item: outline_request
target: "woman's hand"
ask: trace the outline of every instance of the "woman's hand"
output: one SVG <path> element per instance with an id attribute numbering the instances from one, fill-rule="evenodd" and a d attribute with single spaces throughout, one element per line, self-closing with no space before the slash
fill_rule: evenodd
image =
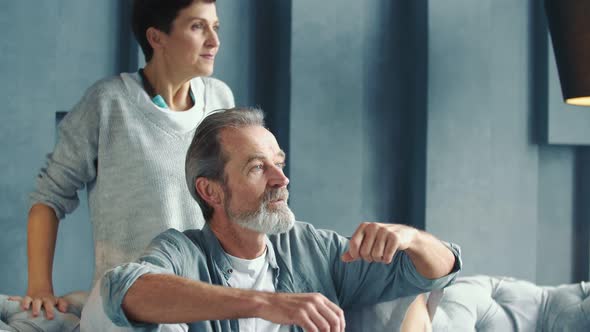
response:
<path id="1" fill-rule="evenodd" d="M 22 310 L 27 310 L 31 309 L 33 317 L 37 317 L 43 307 L 45 310 L 46 318 L 50 320 L 54 319 L 54 307 L 56 307 L 60 312 L 65 313 L 69 303 L 63 298 L 55 296 L 51 290 L 44 290 L 43 291 L 27 292 L 27 295 L 23 297 L 17 296 L 13 296 L 9 297 L 9 300 L 14 301 L 20 301 Z"/>
<path id="2" fill-rule="evenodd" d="M 20 301 L 22 310 L 32 310 L 33 317 L 37 317 L 42 309 L 45 308 L 45 317 L 50 320 L 54 318 L 54 307 L 57 306 L 58 310 L 62 312 L 66 312 L 68 303 L 64 300 L 54 295 L 52 283 L 52 274 L 53 260 L 59 221 L 53 209 L 45 204 L 37 203 L 31 208 L 29 213 L 27 242 L 28 254 L 28 284 L 26 296 L 22 297 L 12 297 Z"/>

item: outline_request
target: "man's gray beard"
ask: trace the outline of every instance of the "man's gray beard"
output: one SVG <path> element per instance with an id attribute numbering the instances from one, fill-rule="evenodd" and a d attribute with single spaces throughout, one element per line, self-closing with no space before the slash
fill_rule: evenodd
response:
<path id="1" fill-rule="evenodd" d="M 282 189 L 274 189 L 266 193 L 258 209 L 258 210 L 239 213 L 234 213 L 229 208 L 231 200 L 231 195 L 226 195 L 225 209 L 229 219 L 244 228 L 257 232 L 269 235 L 283 233 L 289 231 L 293 226 L 295 221 L 295 217 L 293 213 L 286 203 L 288 198 L 288 190 L 284 188 Z M 284 204 L 280 204 L 278 208 L 270 210 L 267 207 L 270 201 L 275 200 L 280 197 L 284 199 Z"/>

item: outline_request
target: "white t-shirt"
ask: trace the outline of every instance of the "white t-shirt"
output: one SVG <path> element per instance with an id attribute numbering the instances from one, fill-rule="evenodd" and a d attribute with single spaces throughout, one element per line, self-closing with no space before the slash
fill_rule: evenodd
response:
<path id="1" fill-rule="evenodd" d="M 249 289 L 263 291 L 274 292 L 273 274 L 268 259 L 266 250 L 264 254 L 252 260 L 243 259 L 226 254 L 230 260 L 233 270 L 232 274 L 228 282 L 232 288 Z M 245 318 L 239 320 L 239 332 L 285 332 L 289 331 L 289 326 L 276 324 L 259 318 Z"/>

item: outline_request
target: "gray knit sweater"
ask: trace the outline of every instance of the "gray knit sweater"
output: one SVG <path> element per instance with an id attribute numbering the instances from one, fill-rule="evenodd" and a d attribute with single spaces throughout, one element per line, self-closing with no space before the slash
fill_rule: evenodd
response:
<path id="1" fill-rule="evenodd" d="M 221 81 L 211 78 L 196 78 L 191 81 L 191 88 L 196 102 L 193 108 L 184 112 L 174 112 L 158 108 L 143 89 L 139 74 L 123 74 L 100 81 L 87 90 L 83 98 L 59 124 L 58 141 L 52 154 L 48 155 L 47 164 L 38 175 L 37 190 L 31 194 L 31 204 L 42 203 L 53 208 L 60 219 L 75 209 L 79 203 L 77 192 L 86 185 L 95 246 L 95 281 L 108 269 L 121 263 L 134 260 L 156 235 L 169 228 L 184 230 L 190 228 L 200 228 L 204 222 L 200 209 L 189 193 L 185 180 L 184 159 L 196 127 L 207 114 L 216 109 L 234 107 L 232 91 Z"/>

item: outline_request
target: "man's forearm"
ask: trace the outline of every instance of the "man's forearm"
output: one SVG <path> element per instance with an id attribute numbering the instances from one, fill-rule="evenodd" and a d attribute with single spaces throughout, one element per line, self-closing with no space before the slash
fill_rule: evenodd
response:
<path id="1" fill-rule="evenodd" d="M 238 289 L 213 285 L 172 275 L 146 274 L 138 279 L 128 291 L 123 300 L 122 308 L 126 315 L 128 320 L 149 323 L 187 323 L 197 321 L 238 319 L 243 318 L 260 318 L 278 324 L 299 326 L 306 330 L 328 330 L 338 332 L 344 331 L 345 325 L 345 320 L 343 312 L 339 307 L 324 296 L 318 293 L 277 293 Z"/>
<path id="2" fill-rule="evenodd" d="M 423 231 L 419 231 L 410 247 L 405 250 L 420 274 L 429 279 L 433 279 L 440 278 L 449 274 L 455 265 L 455 256 L 452 251 L 439 240 L 433 236 Z"/>
<path id="3" fill-rule="evenodd" d="M 208 284 L 203 282 L 191 280 L 174 275 L 152 274 L 146 274 L 138 279 L 130 288 L 124 298 L 122 307 L 128 319 L 132 321 L 152 323 L 185 323 L 206 320 L 221 320 L 254 317 L 266 300 L 264 292 L 237 289 Z"/>

